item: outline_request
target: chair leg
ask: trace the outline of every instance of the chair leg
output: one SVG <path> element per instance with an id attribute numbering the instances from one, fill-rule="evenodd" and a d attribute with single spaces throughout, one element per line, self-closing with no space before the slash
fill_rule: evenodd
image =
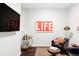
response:
<path id="1" fill-rule="evenodd" d="M 69 52 L 68 51 L 64 53 L 67 54 L 65 55 L 70 56 Z"/>

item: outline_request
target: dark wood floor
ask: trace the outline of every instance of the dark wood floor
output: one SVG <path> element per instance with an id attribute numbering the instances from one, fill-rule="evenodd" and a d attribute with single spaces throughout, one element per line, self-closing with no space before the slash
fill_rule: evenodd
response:
<path id="1" fill-rule="evenodd" d="M 37 47 L 30 47 L 26 49 L 21 49 L 21 55 L 19 56 L 35 56 L 35 52 Z M 61 54 L 62 56 L 66 54 Z M 45 47 L 40 47 L 43 48 Z"/>
<path id="2" fill-rule="evenodd" d="M 36 47 L 32 47 L 25 49 L 21 49 L 21 56 L 34 56 L 35 55 Z"/>

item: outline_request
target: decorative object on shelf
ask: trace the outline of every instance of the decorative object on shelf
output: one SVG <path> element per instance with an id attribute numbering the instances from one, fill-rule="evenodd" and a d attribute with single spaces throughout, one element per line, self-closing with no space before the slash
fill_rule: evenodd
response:
<path id="1" fill-rule="evenodd" d="M 22 41 L 22 46 L 21 44 L 22 49 L 25 49 L 32 46 L 32 36 L 27 34 L 23 36 Z"/>

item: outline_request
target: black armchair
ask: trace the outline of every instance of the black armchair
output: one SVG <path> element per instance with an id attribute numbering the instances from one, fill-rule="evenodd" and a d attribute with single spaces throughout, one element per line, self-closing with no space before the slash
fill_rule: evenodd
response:
<path id="1" fill-rule="evenodd" d="M 69 43 L 69 39 L 65 38 L 64 39 L 64 43 L 60 44 L 56 44 L 52 39 L 51 45 L 55 47 L 58 47 L 61 51 L 61 53 L 66 53 L 64 54 L 69 55 L 68 47 Z"/>

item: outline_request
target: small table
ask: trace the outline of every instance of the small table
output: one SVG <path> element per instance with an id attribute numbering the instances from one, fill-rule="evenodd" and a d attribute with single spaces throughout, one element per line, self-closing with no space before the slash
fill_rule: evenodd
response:
<path id="1" fill-rule="evenodd" d="M 48 53 L 49 52 L 54 56 L 59 53 L 60 53 L 60 49 L 55 50 L 51 49 L 48 49 Z"/>

